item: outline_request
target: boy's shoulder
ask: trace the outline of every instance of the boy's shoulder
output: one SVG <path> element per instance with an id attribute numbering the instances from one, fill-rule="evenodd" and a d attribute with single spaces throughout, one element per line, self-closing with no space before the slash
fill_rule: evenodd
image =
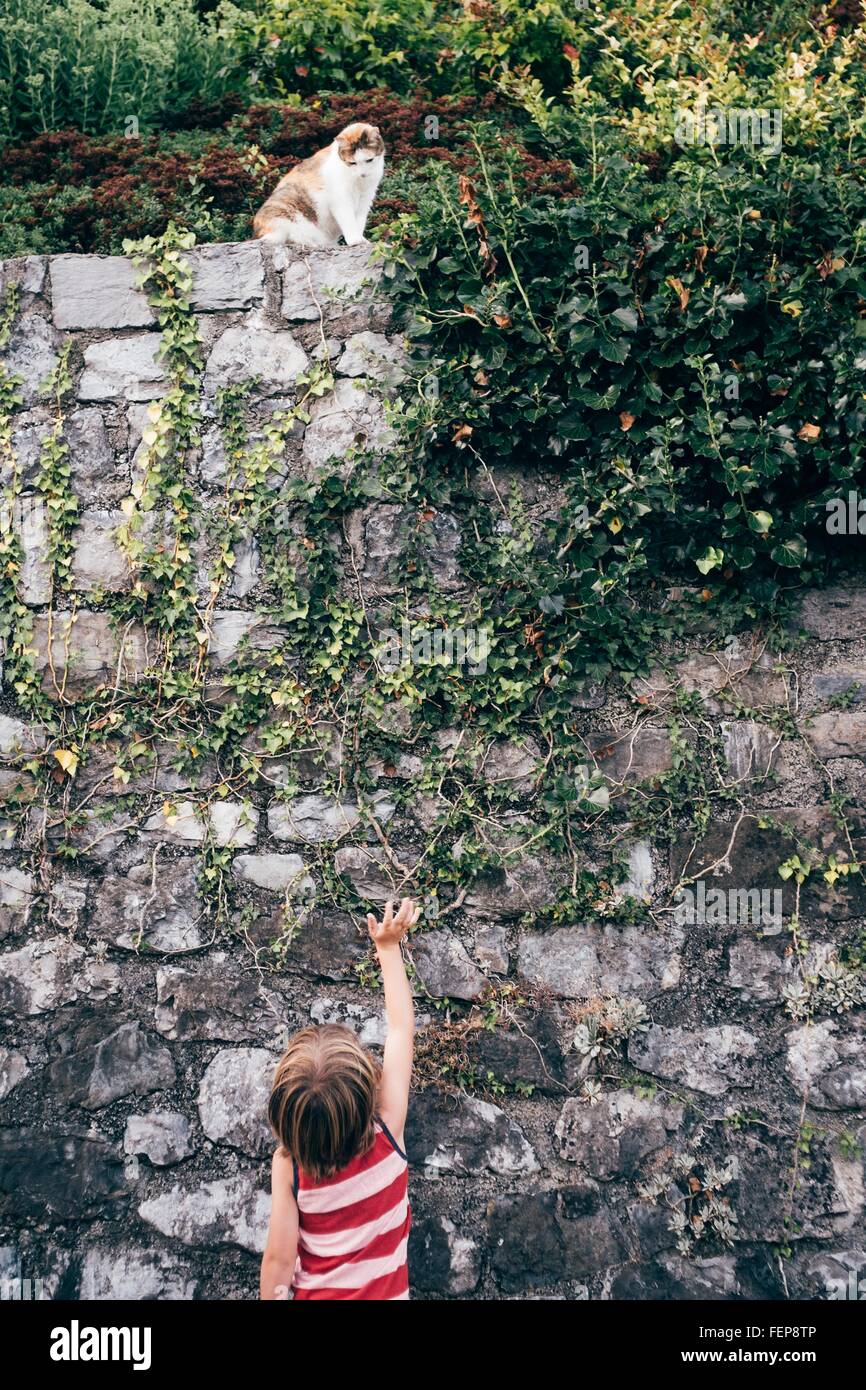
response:
<path id="1" fill-rule="evenodd" d="M 294 1168 L 292 1157 L 288 1150 L 283 1145 L 278 1145 L 273 1154 L 272 1159 L 272 1173 L 273 1177 L 286 1175 L 291 1180 L 293 1176 Z"/>
<path id="2" fill-rule="evenodd" d="M 278 1187 L 284 1187 L 296 1200 L 299 1186 L 299 1172 L 292 1156 L 284 1146 L 279 1145 L 272 1156 L 271 1188 L 272 1192 Z"/>
<path id="3" fill-rule="evenodd" d="M 409 1161 L 405 1148 L 404 1128 L 397 1128 L 396 1123 L 390 1125 L 380 1112 L 376 1117 L 376 1124 L 379 1131 L 384 1137 L 385 1142 L 400 1155 L 403 1159 Z"/>

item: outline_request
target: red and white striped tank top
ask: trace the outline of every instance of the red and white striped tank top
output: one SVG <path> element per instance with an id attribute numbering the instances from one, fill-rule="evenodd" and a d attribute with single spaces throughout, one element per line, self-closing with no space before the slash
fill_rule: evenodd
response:
<path id="1" fill-rule="evenodd" d="M 376 1119 L 374 1145 L 331 1178 L 315 1183 L 295 1166 L 294 1190 L 299 1211 L 298 1257 L 292 1287 L 294 1299 L 408 1300 L 409 1296 L 407 1245 L 411 1219 L 408 1197 L 408 1160 L 380 1119 Z"/>

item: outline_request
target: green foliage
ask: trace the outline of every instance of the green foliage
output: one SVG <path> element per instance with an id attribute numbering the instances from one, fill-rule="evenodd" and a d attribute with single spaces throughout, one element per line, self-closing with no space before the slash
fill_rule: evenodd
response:
<path id="1" fill-rule="evenodd" d="M 23 402 L 20 390 L 21 380 L 9 372 L 5 364 L 0 363 L 0 467 L 8 480 L 0 499 L 0 640 L 7 642 L 12 638 L 19 624 L 29 620 L 29 615 L 17 595 L 17 584 L 21 561 L 21 547 L 14 523 L 16 506 L 20 492 L 20 470 L 13 444 L 12 432 L 13 410 Z M 5 291 L 0 319 L 0 351 L 6 348 L 18 309 L 19 293 L 17 285 L 13 283 Z"/>
<path id="2" fill-rule="evenodd" d="M 348 91 L 380 86 L 408 94 L 422 82 L 431 92 L 475 90 L 493 82 L 503 63 L 539 74 L 554 91 L 563 90 L 571 70 L 562 45 L 579 37 L 580 26 L 572 9 L 553 0 L 470 0 L 465 5 L 446 0 L 324 0 L 313 8 L 299 0 L 264 0 L 235 4 L 224 0 L 220 7 L 222 34 L 233 52 L 241 54 L 257 89 L 293 98 L 324 91 Z"/>
<path id="3" fill-rule="evenodd" d="M 6 479 L 0 497 L 0 641 L 5 649 L 4 680 L 16 697 L 38 714 L 45 716 L 45 702 L 40 691 L 30 641 L 32 633 L 32 614 L 20 593 L 20 579 L 24 556 L 19 527 L 23 502 L 20 464 L 13 442 L 13 412 L 22 404 L 21 379 L 11 374 L 5 364 L 0 363 L 0 470 Z M 0 312 L 0 353 L 7 347 L 19 305 L 19 292 L 16 284 L 12 283 L 6 287 Z M 60 360 L 55 379 L 62 393 L 65 388 L 65 353 Z M 47 447 L 49 456 L 63 452 L 53 432 Z M 61 529 L 66 514 L 61 512 Z"/>
<path id="4" fill-rule="evenodd" d="M 630 634 L 617 628 L 616 610 L 635 580 L 677 572 L 705 584 L 707 602 L 727 592 L 746 593 L 766 612 L 792 578 L 814 581 L 826 567 L 826 502 L 862 479 L 863 249 L 866 203 L 862 179 L 791 153 L 772 160 L 742 152 L 714 175 L 685 153 L 662 184 L 635 158 L 627 159 L 615 132 L 601 122 L 594 129 L 598 178 L 584 178 L 581 198 L 571 201 L 535 197 L 515 176 L 515 159 L 499 150 L 493 129 L 479 129 L 476 180 L 434 179 L 419 213 L 403 223 L 403 250 L 391 267 L 392 283 L 411 317 L 410 334 L 418 352 L 417 392 L 405 418 L 427 460 L 427 473 L 454 478 L 470 460 L 481 468 L 500 458 L 533 461 L 559 472 L 568 498 L 546 563 L 535 556 L 522 566 L 523 617 L 536 623 L 557 664 L 579 652 L 581 669 L 605 668 L 612 643 L 624 658 Z"/>
<path id="5" fill-rule="evenodd" d="M 421 77 L 431 78 L 437 71 L 443 38 L 440 4 L 435 0 L 322 0 L 313 7 L 301 0 L 264 0 L 260 3 L 235 4 L 224 2 L 219 9 L 223 39 L 252 72 L 255 88 L 282 96 L 383 86 L 395 91 L 410 91 Z"/>
<path id="6" fill-rule="evenodd" d="M 481 93 L 498 88 L 511 94 L 550 136 L 562 126 L 563 113 L 552 108 L 566 97 L 583 116 L 605 110 L 646 149 L 667 144 L 672 110 L 703 94 L 720 94 L 727 104 L 779 105 L 781 83 L 787 85 L 786 119 L 809 122 L 819 106 L 826 115 L 853 78 L 863 88 L 856 61 L 845 63 L 846 34 L 829 43 L 801 0 L 756 13 L 729 5 L 691 6 L 683 0 L 647 0 L 579 6 L 549 0 L 325 0 L 314 6 L 294 0 L 226 0 L 204 15 L 193 0 L 69 0 L 0 0 L 0 136 L 73 127 L 92 132 L 123 132 L 133 117 L 142 131 L 201 114 L 230 93 L 298 102 L 329 92 L 362 92 L 376 87 L 403 94 Z"/>
<path id="7" fill-rule="evenodd" d="M 199 667 L 207 637 L 199 617 L 194 572 L 193 547 L 197 533 L 195 521 L 197 502 L 186 467 L 188 451 L 199 442 L 199 385 L 203 363 L 198 329 L 188 298 L 192 285 L 192 271 L 183 253 L 195 243 L 194 235 L 170 224 L 162 238 L 126 244 L 124 250 L 141 269 L 140 283 L 147 288 L 161 328 L 160 356 L 172 384 L 168 392 L 148 407 L 149 421 L 142 434 L 142 452 L 130 495 L 122 504 L 126 519 L 117 536 L 134 570 L 134 581 L 117 610 L 124 616 L 148 619 L 159 624 L 164 653 L 164 673 L 173 666 L 178 649 Z"/>
<path id="8" fill-rule="evenodd" d="M 195 103 L 213 102 L 240 82 L 237 66 L 219 38 L 214 20 L 200 17 L 195 0 L 106 0 L 102 5 L 88 0 L 0 0 L 0 136 L 75 126 L 84 131 L 124 133 L 131 118 L 141 130 L 176 117 Z"/>

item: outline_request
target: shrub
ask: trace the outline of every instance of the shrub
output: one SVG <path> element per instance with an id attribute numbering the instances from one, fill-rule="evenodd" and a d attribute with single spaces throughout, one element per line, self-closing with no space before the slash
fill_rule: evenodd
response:
<path id="1" fill-rule="evenodd" d="M 615 126 L 599 122 L 594 133 L 595 164 L 582 169 L 578 199 L 539 196 L 492 128 L 478 130 L 477 176 L 471 180 L 444 173 L 430 184 L 418 213 L 403 219 L 403 253 L 390 269 L 417 349 L 419 391 L 407 393 L 407 424 L 426 456 L 426 476 L 456 483 L 467 467 L 511 458 L 558 471 L 569 500 L 548 555 L 535 555 L 512 585 L 511 600 L 546 645 L 578 652 L 587 665 L 607 660 L 599 635 L 615 633 L 605 600 L 630 589 L 631 578 L 685 574 L 710 604 L 734 598 L 748 607 L 771 606 L 784 588 L 820 575 L 826 563 L 826 503 L 862 480 L 866 278 L 861 267 L 866 224 L 866 187 L 841 146 L 828 141 L 821 169 L 806 153 L 775 159 L 744 149 L 708 178 L 701 156 L 685 151 L 661 178 L 630 153 Z"/>
<path id="2" fill-rule="evenodd" d="M 241 57 L 254 82 L 262 92 L 284 96 L 290 94 L 313 95 L 321 91 L 344 91 L 384 85 L 401 94 L 411 90 L 419 81 L 435 77 L 444 40 L 441 5 L 435 0 L 318 0 L 314 6 L 303 0 L 262 0 L 249 4 L 235 4 L 226 0 L 220 7 L 221 33 L 227 45 Z"/>
<path id="3" fill-rule="evenodd" d="M 424 84 L 435 94 L 476 92 L 493 82 L 502 63 L 528 68 L 550 91 L 561 92 L 569 79 L 569 63 L 563 52 L 563 43 L 575 41 L 581 31 L 575 7 L 552 0 L 371 0 L 322 0 L 313 7 L 302 0 L 253 0 L 249 3 L 224 1 L 220 8 L 223 35 L 232 49 L 241 54 L 253 81 L 263 92 L 306 97 L 325 91 L 352 91 L 381 85 L 405 96 Z"/>
<path id="4" fill-rule="evenodd" d="M 239 68 L 220 40 L 214 19 L 199 17 L 194 0 L 105 0 L 101 5 L 87 0 L 0 0 L 0 134 L 15 136 L 73 126 L 92 133 L 143 130 L 181 118 L 185 111 L 219 101 L 242 80 Z"/>
<path id="5" fill-rule="evenodd" d="M 123 238 L 160 234 L 172 217 L 185 221 L 204 240 L 234 240 L 249 237 L 251 216 L 272 176 L 267 167 L 255 167 L 243 142 L 225 135 L 221 140 L 209 132 L 152 136 L 131 141 L 117 136 L 89 137 L 77 131 L 50 132 L 21 145 L 8 145 L 4 152 L 4 186 L 0 185 L 0 256 L 67 250 L 121 254 Z"/>
<path id="6" fill-rule="evenodd" d="M 35 251 L 69 250 L 120 253 L 124 238 L 160 234 L 169 219 L 181 220 L 205 241 L 243 239 L 251 235 L 252 214 L 282 173 L 294 162 L 326 144 L 351 118 L 368 114 L 367 100 L 374 105 L 388 148 L 386 180 L 371 219 L 371 230 L 416 207 L 419 189 L 428 183 L 432 166 L 444 164 L 462 168 L 466 162 L 470 119 L 477 112 L 495 114 L 503 130 L 518 131 L 502 99 L 491 93 L 481 99 L 429 98 L 421 93 L 406 101 L 379 89 L 367 94 L 337 94 L 303 107 L 259 103 L 214 131 L 161 132 L 133 140 L 117 135 L 92 136 L 73 130 L 46 132 L 5 146 L 0 177 L 0 258 Z M 539 187 L 568 186 L 570 165 L 524 150 L 520 159 Z M 431 114 L 438 121 L 435 138 L 429 139 Z"/>

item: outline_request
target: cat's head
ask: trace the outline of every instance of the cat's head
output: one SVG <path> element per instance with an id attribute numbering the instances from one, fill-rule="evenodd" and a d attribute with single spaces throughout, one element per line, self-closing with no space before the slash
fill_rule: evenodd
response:
<path id="1" fill-rule="evenodd" d="M 361 175 L 368 174 L 381 165 L 381 159 L 385 151 L 385 146 L 378 127 L 364 123 L 352 123 L 337 135 L 335 142 L 339 156 L 347 165 L 351 166 Z"/>

